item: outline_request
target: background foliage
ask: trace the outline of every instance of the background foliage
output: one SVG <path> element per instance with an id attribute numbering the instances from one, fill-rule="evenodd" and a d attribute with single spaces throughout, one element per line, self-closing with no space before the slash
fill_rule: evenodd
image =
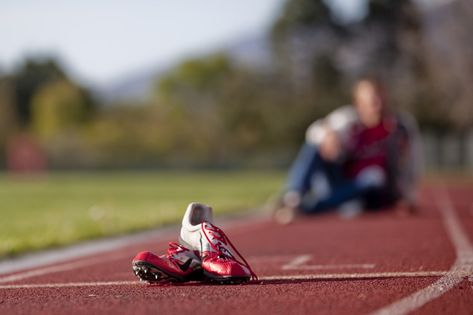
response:
<path id="1" fill-rule="evenodd" d="M 350 85 L 360 75 L 373 74 L 383 78 L 391 94 L 390 99 L 393 107 L 409 110 L 416 116 L 423 128 L 435 130 L 464 130 L 473 125 L 472 91 L 469 87 L 473 74 L 472 50 L 467 31 L 472 19 L 461 10 L 462 0 L 447 14 L 438 12 L 443 22 L 431 26 L 412 0 L 372 0 L 368 2 L 368 12 L 362 20 L 349 22 L 338 20 L 324 1 L 302 0 L 288 0 L 267 34 L 271 58 L 269 67 L 239 63 L 223 52 L 216 52 L 183 61 L 160 76 L 146 101 L 133 101 L 109 104 L 97 98 L 91 90 L 74 82 L 55 59 L 27 59 L 12 72 L 0 74 L 0 155 L 4 161 L 9 141 L 19 135 L 27 134 L 39 142 L 46 153 L 49 166 L 59 168 L 94 167 L 203 166 L 209 167 L 285 165 L 303 138 L 304 132 L 309 123 L 337 107 L 350 101 Z M 446 53 L 431 40 L 432 30 L 445 32 Z"/>

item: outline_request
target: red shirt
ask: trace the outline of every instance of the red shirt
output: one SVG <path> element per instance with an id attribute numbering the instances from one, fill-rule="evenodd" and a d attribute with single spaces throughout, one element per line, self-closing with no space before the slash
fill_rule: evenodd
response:
<path id="1" fill-rule="evenodd" d="M 385 118 L 378 125 L 368 128 L 358 124 L 353 127 L 349 134 L 349 145 L 347 149 L 348 159 L 345 163 L 344 167 L 346 175 L 350 178 L 354 177 L 364 169 L 373 166 L 378 166 L 387 171 L 388 165 L 388 141 L 389 137 L 395 130 L 395 119 Z"/>

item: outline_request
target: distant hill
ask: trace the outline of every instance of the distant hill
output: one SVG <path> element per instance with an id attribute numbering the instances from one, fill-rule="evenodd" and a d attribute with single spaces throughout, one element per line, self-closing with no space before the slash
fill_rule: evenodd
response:
<path id="1" fill-rule="evenodd" d="M 111 102 L 123 102 L 132 100 L 137 101 L 135 100 L 141 101 L 145 100 L 149 97 L 154 81 L 158 78 L 160 74 L 164 73 L 168 69 L 164 68 L 157 66 L 151 66 L 147 69 L 133 73 L 110 83 L 99 87 L 95 89 L 95 92 L 98 97 L 106 103 Z"/>
<path id="2" fill-rule="evenodd" d="M 106 102 L 124 102 L 132 100 L 144 101 L 148 98 L 154 83 L 156 79 L 174 66 L 176 64 L 169 63 L 165 65 L 152 65 L 146 69 L 132 73 L 124 77 L 97 88 L 95 91 L 98 97 Z M 260 34 L 247 37 L 224 46 L 220 49 L 214 51 L 221 51 L 228 54 L 235 62 L 253 67 L 268 68 L 271 63 L 271 53 L 268 38 L 266 34 Z"/>

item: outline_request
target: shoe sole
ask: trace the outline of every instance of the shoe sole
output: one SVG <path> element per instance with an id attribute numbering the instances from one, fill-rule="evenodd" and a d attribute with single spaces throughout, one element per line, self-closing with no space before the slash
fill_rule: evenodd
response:
<path id="1" fill-rule="evenodd" d="M 204 270 L 203 273 L 207 281 L 212 282 L 210 283 L 225 284 L 240 284 L 245 283 L 250 281 L 251 277 L 247 276 L 247 277 L 224 276 L 221 276 L 209 273 Z"/>
<path id="2" fill-rule="evenodd" d="M 186 277 L 178 276 L 165 271 L 152 264 L 145 261 L 133 261 L 132 267 L 135 274 L 140 280 L 145 282 L 152 283 L 178 282 L 183 282 L 188 281 Z"/>

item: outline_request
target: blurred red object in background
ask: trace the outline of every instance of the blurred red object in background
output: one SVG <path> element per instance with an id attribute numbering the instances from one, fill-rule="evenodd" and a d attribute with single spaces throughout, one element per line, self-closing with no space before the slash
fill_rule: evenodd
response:
<path id="1" fill-rule="evenodd" d="M 6 148 L 6 164 L 8 172 L 25 174 L 32 173 L 41 173 L 45 171 L 47 167 L 46 156 L 38 141 L 30 135 L 24 134 L 20 134 L 12 137 L 9 141 Z"/>

